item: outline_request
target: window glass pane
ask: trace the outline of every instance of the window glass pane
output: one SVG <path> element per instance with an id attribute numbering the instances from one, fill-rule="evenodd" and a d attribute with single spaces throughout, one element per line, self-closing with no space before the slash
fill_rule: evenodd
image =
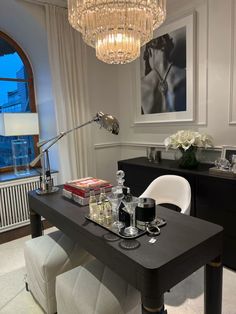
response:
<path id="1" fill-rule="evenodd" d="M 25 69 L 30 70 L 30 66 L 25 67 L 25 66 L 20 56 L 18 48 L 14 48 L 14 43 L 13 46 L 9 43 L 4 38 L 0 38 L 0 113 L 9 112 L 31 112 L 29 96 L 29 87 L 28 82 L 13 81 L 10 79 L 23 80 L 28 80 L 27 74 Z M 28 150 L 29 162 L 35 158 L 34 145 L 35 136 L 10 137 L 0 136 L 0 168 L 11 167 L 13 166 L 12 149 L 12 140 L 20 138 L 26 139 L 28 143 Z M 33 89 L 31 92 L 33 93 Z"/>
<path id="2" fill-rule="evenodd" d="M 15 137 L 17 136 L 8 137 L 0 136 L 0 168 L 3 167 L 8 167 L 13 165 L 12 150 L 11 140 L 18 139 L 18 138 L 27 139 L 28 143 L 28 150 L 29 162 L 30 162 L 35 158 L 34 147 L 34 143 L 33 136 L 29 136 Z"/>
<path id="3" fill-rule="evenodd" d="M 25 67 L 19 55 L 16 51 L 14 47 L 13 47 L 6 41 L 2 38 L 0 38 L 0 78 L 8 78 L 23 79 L 27 79 L 27 74 L 25 70 Z"/>
<path id="4" fill-rule="evenodd" d="M 29 99 L 28 83 L 26 82 L 20 82 L 4 81 L 0 81 L 0 113 L 3 112 L 30 112 Z"/>

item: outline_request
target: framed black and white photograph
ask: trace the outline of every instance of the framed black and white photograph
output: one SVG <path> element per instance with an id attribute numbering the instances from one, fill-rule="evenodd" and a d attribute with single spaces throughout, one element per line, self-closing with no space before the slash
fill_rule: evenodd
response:
<path id="1" fill-rule="evenodd" d="M 225 159 L 229 160 L 230 163 L 232 163 L 232 156 L 235 155 L 236 155 L 236 146 L 229 146 L 226 145 L 222 146 L 222 151 L 221 158 L 227 158 Z M 234 158 L 236 158 L 235 156 Z"/>
<path id="2" fill-rule="evenodd" d="M 154 36 L 152 40 L 142 47 L 141 52 L 137 73 L 137 80 L 138 98 L 136 106 L 136 114 L 135 123 L 152 123 L 193 121 L 194 117 L 194 24 L 194 13 L 188 16 L 166 25 L 162 26 L 154 32 Z"/>

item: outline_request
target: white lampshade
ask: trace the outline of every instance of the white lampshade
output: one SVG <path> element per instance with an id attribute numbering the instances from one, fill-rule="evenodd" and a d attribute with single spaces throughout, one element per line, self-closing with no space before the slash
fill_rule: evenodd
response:
<path id="1" fill-rule="evenodd" d="M 38 115 L 37 113 L 1 113 L 0 116 L 0 135 L 7 136 L 17 136 L 30 135 L 34 135 L 39 134 Z"/>

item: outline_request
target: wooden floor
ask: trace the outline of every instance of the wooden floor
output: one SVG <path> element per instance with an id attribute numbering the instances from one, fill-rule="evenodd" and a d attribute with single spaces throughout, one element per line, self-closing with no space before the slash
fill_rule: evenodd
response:
<path id="1" fill-rule="evenodd" d="M 22 227 L 0 233 L 0 244 L 1 244 L 17 239 L 31 234 L 30 225 L 28 225 Z M 46 229 L 52 227 L 52 224 L 44 220 L 43 222 L 42 220 L 43 225 L 43 229 Z"/>

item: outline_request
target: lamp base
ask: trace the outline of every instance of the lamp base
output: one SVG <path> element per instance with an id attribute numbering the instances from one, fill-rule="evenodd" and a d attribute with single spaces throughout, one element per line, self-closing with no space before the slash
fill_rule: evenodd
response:
<path id="1" fill-rule="evenodd" d="M 51 194 L 59 191 L 59 188 L 57 187 L 53 187 L 55 186 L 51 187 L 50 188 L 49 190 L 37 189 L 36 192 L 39 196 L 40 195 Z"/>

